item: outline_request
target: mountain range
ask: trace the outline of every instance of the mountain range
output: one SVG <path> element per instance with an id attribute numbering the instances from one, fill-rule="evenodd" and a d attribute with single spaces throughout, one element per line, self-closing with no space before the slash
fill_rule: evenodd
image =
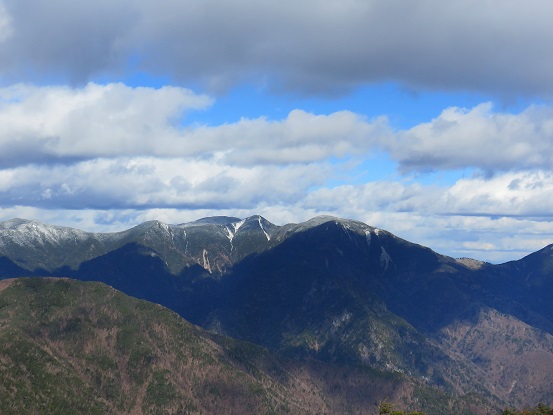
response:
<path id="1" fill-rule="evenodd" d="M 163 305 L 214 336 L 247 341 L 295 362 L 313 361 L 334 367 L 349 367 L 353 371 L 364 368 L 397 375 L 430 388 L 437 388 L 457 402 L 468 397 L 474 402 L 473 413 L 486 413 L 484 408 L 521 407 L 541 402 L 552 404 L 553 397 L 553 246 L 549 246 L 520 260 L 496 265 L 465 258 L 451 258 L 357 221 L 328 217 L 318 217 L 303 223 L 276 226 L 258 215 L 249 218 L 213 217 L 178 225 L 169 225 L 156 221 L 147 222 L 126 231 L 115 233 L 91 233 L 19 219 L 0 223 L 0 278 L 14 278 L 26 276 L 61 277 L 105 283 L 131 296 Z M 425 400 L 419 396 L 418 401 L 424 408 Z"/>

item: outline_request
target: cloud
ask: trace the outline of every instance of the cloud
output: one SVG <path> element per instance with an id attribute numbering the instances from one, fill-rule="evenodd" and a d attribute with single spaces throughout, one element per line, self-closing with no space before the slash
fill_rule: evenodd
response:
<path id="1" fill-rule="evenodd" d="M 331 188 L 327 187 L 311 191 L 303 201 L 304 207 L 329 211 L 349 212 L 348 216 L 361 216 L 363 212 L 378 211 L 426 213 L 437 216 L 479 216 L 495 218 L 506 217 L 551 218 L 553 210 L 553 200 L 550 196 L 553 192 L 553 173 L 549 171 L 535 171 L 533 172 L 510 172 L 499 174 L 491 178 L 479 177 L 463 178 L 448 186 L 426 185 L 396 181 L 379 181 L 356 185 L 342 185 Z"/>
<path id="2" fill-rule="evenodd" d="M 1 42 L 7 39 L 12 33 L 11 19 L 4 6 L 2 2 L 0 2 L 0 42 Z"/>
<path id="3" fill-rule="evenodd" d="M 117 75 L 130 68 L 170 77 L 187 85 L 200 84 L 212 91 L 221 91 L 243 82 L 268 81 L 270 88 L 310 94 L 329 94 L 342 93 L 362 84 L 391 80 L 416 88 L 468 89 L 510 96 L 517 93 L 552 97 L 553 52 L 548 44 L 553 32 L 549 17 L 553 11 L 553 5 L 545 0 L 488 1 L 477 4 L 463 0 L 442 1 L 420 0 L 407 3 L 399 0 L 336 1 L 310 0 L 300 2 L 268 0 L 262 3 L 249 0 L 186 0 L 178 2 L 170 0 L 120 0 L 85 2 L 62 0 L 45 3 L 39 0 L 4 0 L 5 14 L 9 13 L 10 33 L 0 45 L 0 72 L 7 79 L 37 82 L 43 75 L 82 83 L 105 74 Z"/>
<path id="4" fill-rule="evenodd" d="M 518 114 L 494 112 L 491 103 L 484 103 L 470 109 L 452 107 L 445 110 L 436 118 L 429 122 L 420 124 L 408 130 L 398 132 L 393 138 L 384 142 L 383 146 L 399 164 L 403 171 L 422 171 L 473 167 L 489 172 L 512 170 L 539 169 L 550 169 L 553 164 L 553 106 L 531 106 Z"/>
<path id="5" fill-rule="evenodd" d="M 108 71 L 118 70 L 124 67 L 131 51 L 121 49 L 120 43 L 132 27 L 136 12 L 127 0 L 112 1 L 100 0 L 96 2 L 73 2 L 65 0 L 56 0 L 46 3 L 39 0 L 27 0 L 21 1 L 4 0 L 3 2 L 11 22 L 11 34 L 0 46 L 0 70 L 8 77 L 17 81 L 22 79 L 35 81 L 45 76 L 82 83 L 86 82 L 90 75 Z"/>
<path id="6" fill-rule="evenodd" d="M 186 89 L 174 87 L 150 88 L 131 88 L 121 84 L 98 85 L 90 84 L 78 90 L 65 87 L 38 87 L 21 84 L 0 89 L 0 159 L 3 165 L 15 165 L 33 162 L 61 161 L 65 159 L 110 156 L 124 154 L 140 154 L 160 152 L 170 153 L 170 149 L 163 145 L 174 140 L 178 132 L 178 121 L 186 111 L 205 108 L 211 104 L 211 99 L 203 95 L 197 95 Z"/>
<path id="7" fill-rule="evenodd" d="M 205 109 L 212 103 L 212 99 L 180 87 L 144 88 L 133 88 L 120 84 L 100 85 L 91 83 L 82 88 L 52 87 L 40 87 L 21 84 L 0 89 L 0 161 L 5 167 L 29 164 L 71 163 L 98 157 L 106 158 L 138 156 L 218 158 L 230 165 L 250 166 L 268 164 L 280 165 L 317 162 L 332 157 L 342 158 L 356 153 L 364 154 L 371 148 L 372 141 L 388 133 L 387 119 L 366 120 L 363 116 L 347 111 L 323 115 L 311 114 L 301 110 L 293 110 L 284 120 L 243 119 L 238 122 L 211 127 L 186 122 L 185 114 L 194 110 Z"/>
<path id="8" fill-rule="evenodd" d="M 550 218 L 553 214 L 553 201 L 551 197 L 553 190 L 553 173 L 549 171 L 538 171 L 536 172 L 511 172 L 496 176 L 489 179 L 479 177 L 459 180 L 448 190 L 444 197 L 443 211 L 461 214 L 493 216 L 514 216 Z"/>
<path id="9" fill-rule="evenodd" d="M 80 162 L 70 165 L 31 165 L 0 171 L 0 205 L 7 207 L 13 205 L 38 206 L 53 209 L 147 209 L 155 207 L 190 209 L 220 209 L 227 206 L 236 209 L 251 209 L 263 203 L 274 204 L 290 204 L 303 197 L 310 187 L 323 184 L 326 177 L 330 176 L 330 168 L 327 164 L 289 166 L 285 169 L 275 166 L 246 168 L 227 165 L 211 160 L 177 159 L 145 157 L 98 159 Z"/>
<path id="10" fill-rule="evenodd" d="M 180 87 L 134 88 L 121 84 L 102 85 L 90 83 L 80 89 L 57 86 L 42 87 L 22 84 L 0 89 L 0 162 L 6 167 L 28 164 L 72 163 L 95 158 L 138 157 L 158 157 L 211 158 L 232 166 L 286 165 L 315 163 L 331 159 L 366 158 L 379 149 L 387 152 L 403 172 L 446 170 L 473 168 L 489 173 L 513 170 L 549 169 L 553 162 L 553 106 L 531 106 L 516 114 L 495 111 L 490 103 L 484 103 L 469 109 L 453 107 L 445 109 L 437 118 L 405 130 L 394 130 L 385 116 L 370 119 L 350 111 L 340 111 L 329 114 L 314 114 L 296 108 L 281 120 L 244 118 L 234 123 L 210 126 L 193 123 L 193 110 L 208 110 L 214 99 Z"/>

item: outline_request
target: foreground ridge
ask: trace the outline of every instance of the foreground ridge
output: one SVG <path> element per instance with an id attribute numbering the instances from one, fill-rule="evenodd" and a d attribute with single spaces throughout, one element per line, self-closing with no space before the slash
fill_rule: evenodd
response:
<path id="1" fill-rule="evenodd" d="M 404 377 L 332 364 L 287 359 L 252 344 L 210 334 L 184 320 L 169 310 L 151 303 L 131 298 L 101 283 L 49 278 L 23 278 L 0 281 L 0 351 L 2 358 L 0 369 L 0 414 L 122 414 L 195 413 L 212 414 L 265 413 L 324 414 L 347 413 L 374 414 L 374 402 L 388 395 L 406 402 L 412 401 L 409 392 L 415 389 L 426 395 L 435 394 L 436 398 L 428 407 L 440 411 L 452 403 L 462 409 L 464 404 L 448 401 L 444 394 Z"/>

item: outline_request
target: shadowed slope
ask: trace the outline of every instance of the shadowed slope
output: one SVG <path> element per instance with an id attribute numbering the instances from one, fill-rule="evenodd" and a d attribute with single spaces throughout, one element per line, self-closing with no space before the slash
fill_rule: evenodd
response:
<path id="1" fill-rule="evenodd" d="M 317 362 L 300 362 L 280 358 L 255 345 L 209 334 L 190 324 L 172 312 L 158 305 L 134 299 L 100 283 L 87 283 L 64 279 L 38 278 L 0 281 L 0 414 L 181 414 L 185 413 L 220 414 L 254 413 L 259 414 L 323 414 L 348 413 L 373 414 L 375 403 L 388 396 L 408 407 L 414 404 L 442 413 L 453 405 L 461 413 L 468 408 L 467 402 L 451 400 L 445 395 L 399 375 L 386 374 L 364 368 L 344 367 Z"/>

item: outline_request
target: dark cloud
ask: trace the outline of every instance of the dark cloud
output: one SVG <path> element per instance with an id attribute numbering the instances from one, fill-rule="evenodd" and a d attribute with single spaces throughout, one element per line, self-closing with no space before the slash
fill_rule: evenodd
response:
<path id="1" fill-rule="evenodd" d="M 1 67 L 7 79 L 39 81 L 50 78 L 56 80 L 69 80 L 75 83 L 85 83 L 92 75 L 125 67 L 129 50 L 120 49 L 119 41 L 128 33 L 135 18 L 132 7 L 124 1 L 75 2 L 60 0 L 45 2 L 39 0 L 9 1 L 4 1 L 5 9 L 10 17 L 11 35 L 0 45 Z"/>
<path id="2" fill-rule="evenodd" d="M 467 89 L 509 95 L 522 94 L 551 96 L 553 92 L 553 51 L 550 46 L 553 30 L 549 17 L 553 12 L 553 3 L 544 0 L 469 2 L 465 0 L 440 1 L 420 0 L 407 2 L 398 0 L 336 1 L 309 0 L 300 2 L 270 0 L 265 2 L 234 0 L 175 1 L 167 0 L 118 0 L 89 2 L 25 0 L 3 0 L 10 17 L 10 27 L 3 29 L 5 39 L 0 44 L 0 70 L 4 78 L 39 80 L 43 73 L 82 82 L 100 74 L 120 74 L 130 68 L 173 77 L 188 85 L 199 83 L 215 91 L 226 89 L 239 82 L 269 81 L 269 88 L 284 88 L 301 93 L 330 94 L 343 92 L 364 83 L 392 80 L 417 88 Z"/>

